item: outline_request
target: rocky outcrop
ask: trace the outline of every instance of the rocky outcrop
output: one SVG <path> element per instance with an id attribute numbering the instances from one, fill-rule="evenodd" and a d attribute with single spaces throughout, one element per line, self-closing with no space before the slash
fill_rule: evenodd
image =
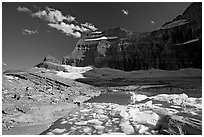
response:
<path id="1" fill-rule="evenodd" d="M 44 61 L 35 66 L 35 67 L 42 68 L 51 69 L 52 70 L 63 71 L 67 70 L 62 66 L 60 64 L 62 63 L 55 58 L 53 56 L 47 55 L 43 60 Z"/>
<path id="2" fill-rule="evenodd" d="M 202 68 L 202 14 L 202 3 L 192 3 L 184 12 L 183 14 L 178 16 L 171 21 L 166 23 L 159 29 L 151 32 L 143 33 L 129 32 L 125 30 L 120 28 L 110 29 L 102 31 L 97 31 L 84 33 L 76 45 L 76 47 L 72 53 L 66 57 L 63 58 L 62 64 L 65 64 L 79 66 L 83 66 L 92 65 L 96 67 L 108 67 L 127 71 L 138 70 L 142 70 L 154 68 L 168 70 L 175 70 L 183 68 Z"/>
<path id="3" fill-rule="evenodd" d="M 61 62 L 52 56 L 51 55 L 47 55 L 43 60 L 44 61 L 46 61 L 54 63 L 61 64 Z"/>

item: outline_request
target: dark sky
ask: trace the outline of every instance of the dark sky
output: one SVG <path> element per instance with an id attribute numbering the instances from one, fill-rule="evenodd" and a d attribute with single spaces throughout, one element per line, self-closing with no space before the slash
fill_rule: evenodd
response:
<path id="1" fill-rule="evenodd" d="M 191 3 L 172 3 L 168 2 L 162 3 L 154 2 L 156 3 L 147 3 L 149 2 L 141 3 L 137 2 L 131 3 L 127 2 L 107 3 L 92 3 L 88 2 L 84 3 L 79 2 L 75 3 L 69 3 L 71 2 L 64 3 L 60 2 L 56 3 L 33 3 L 2 3 L 2 10 L 3 11 L 2 18 L 2 61 L 6 63 L 10 67 L 19 69 L 20 68 L 26 68 L 31 67 L 41 62 L 46 55 L 51 55 L 55 57 L 61 61 L 62 57 L 66 56 L 73 50 L 78 39 L 70 35 L 67 35 L 60 30 L 49 26 L 48 23 L 53 23 L 41 18 L 31 16 L 31 14 L 44 10 L 47 7 L 55 9 L 61 12 L 63 16 L 71 15 L 71 16 L 75 17 L 76 22 L 79 24 L 87 22 L 91 23 L 97 28 L 102 30 L 105 29 L 119 27 L 131 31 L 141 32 L 150 31 L 156 29 L 166 22 L 171 20 L 184 11 Z M 16 10 L 19 6 L 24 11 Z"/>

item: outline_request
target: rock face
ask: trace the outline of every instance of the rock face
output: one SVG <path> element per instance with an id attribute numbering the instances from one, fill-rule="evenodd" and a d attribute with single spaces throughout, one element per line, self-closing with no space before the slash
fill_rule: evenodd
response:
<path id="1" fill-rule="evenodd" d="M 161 69 L 170 70 L 174 70 L 184 68 L 202 68 L 202 11 L 202 3 L 192 3 L 184 12 L 183 14 L 178 16 L 171 21 L 164 24 L 160 29 L 150 32 L 143 33 L 129 32 L 123 29 L 119 28 L 110 29 L 102 31 L 87 32 L 82 35 L 79 41 L 78 41 L 74 50 L 71 54 L 63 58 L 62 64 L 80 66 L 92 65 L 96 67 L 108 67 L 127 71 L 136 70 L 142 70 L 154 68 Z"/>

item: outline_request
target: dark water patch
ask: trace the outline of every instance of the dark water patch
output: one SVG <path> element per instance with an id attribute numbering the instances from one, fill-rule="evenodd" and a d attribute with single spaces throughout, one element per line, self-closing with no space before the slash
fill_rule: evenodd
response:
<path id="1" fill-rule="evenodd" d="M 187 88 L 180 88 L 168 86 L 169 87 L 160 87 L 148 88 L 142 89 L 135 91 L 137 94 L 143 94 L 149 96 L 155 96 L 159 94 L 180 94 L 184 93 L 190 97 L 194 97 L 198 98 L 202 97 L 202 89 L 200 88 L 191 88 L 193 89 L 189 88 L 191 89 Z"/>
<path id="2" fill-rule="evenodd" d="M 98 96 L 86 101 L 85 104 L 86 102 L 93 103 L 115 103 L 121 105 L 126 105 L 130 104 L 131 101 L 130 96 L 131 98 L 131 94 L 127 93 L 101 93 L 100 96 Z"/>

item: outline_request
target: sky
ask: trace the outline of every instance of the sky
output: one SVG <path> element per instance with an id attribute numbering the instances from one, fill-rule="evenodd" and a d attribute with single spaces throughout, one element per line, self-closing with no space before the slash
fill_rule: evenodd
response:
<path id="1" fill-rule="evenodd" d="M 41 62 L 46 55 L 51 55 L 61 61 L 63 57 L 71 53 L 80 37 L 80 33 L 91 30 L 101 30 L 119 27 L 130 31 L 139 32 L 145 32 L 157 29 L 163 25 L 164 23 L 173 19 L 184 11 L 191 3 L 187 2 L 165 2 L 161 3 L 157 2 L 152 3 L 148 2 L 97 2 L 93 3 L 89 2 L 61 2 L 39 3 L 29 2 L 25 3 L 9 2 L 4 2 L 2 5 L 2 62 L 7 64 L 11 68 L 19 69 L 32 67 Z"/>

